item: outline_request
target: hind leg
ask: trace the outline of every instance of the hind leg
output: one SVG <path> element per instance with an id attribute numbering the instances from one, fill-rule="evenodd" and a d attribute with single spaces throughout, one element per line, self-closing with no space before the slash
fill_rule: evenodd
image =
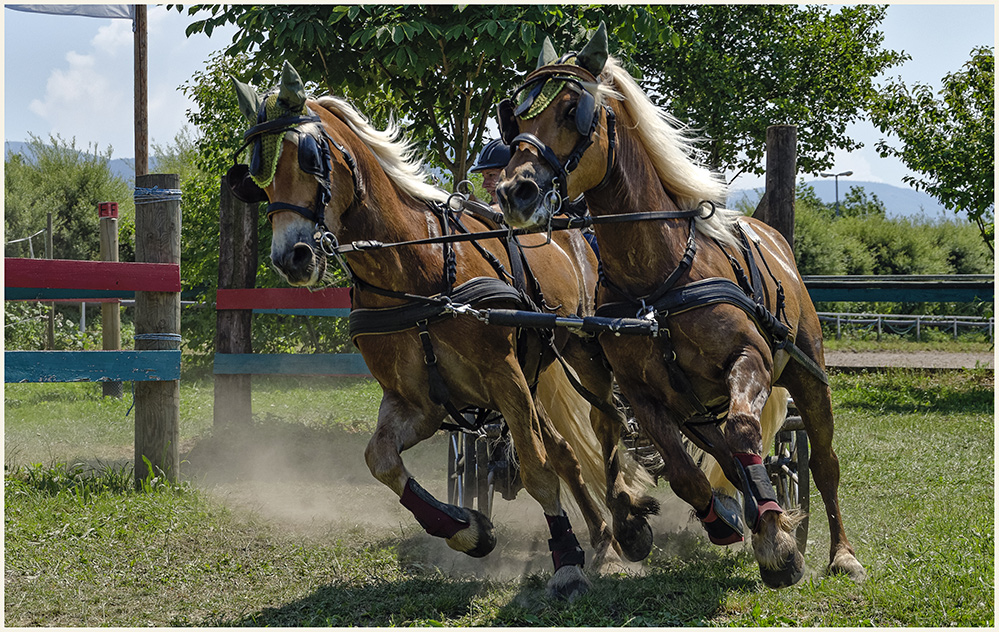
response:
<path id="1" fill-rule="evenodd" d="M 599 345 L 594 342 L 588 344 L 578 339 L 574 339 L 566 346 L 565 355 L 576 371 L 582 385 L 602 402 L 602 406 L 591 406 L 590 421 L 600 443 L 603 455 L 606 480 L 606 503 L 612 515 L 615 537 L 625 558 L 631 561 L 644 560 L 652 550 L 653 535 L 646 516 L 659 513 L 660 508 L 658 500 L 642 492 L 642 485 L 652 483 L 648 478 L 637 471 L 637 463 L 626 463 L 625 459 L 630 458 L 621 453 L 621 433 L 625 422 L 614 401 L 613 377 L 609 369 L 605 366 L 603 353 Z M 629 466 L 633 469 L 629 476 L 627 470 Z"/>
<path id="2" fill-rule="evenodd" d="M 401 456 L 401 452 L 431 436 L 439 426 L 442 416 L 428 416 L 415 409 L 395 393 L 385 391 L 379 410 L 378 424 L 365 452 L 365 458 L 372 475 L 395 492 L 403 505 L 413 513 L 417 520 L 430 535 L 444 538 L 450 547 L 474 557 L 481 557 L 492 551 L 496 543 L 492 523 L 482 514 L 476 511 L 440 502 L 420 486 L 407 470 Z"/>
<path id="3" fill-rule="evenodd" d="M 809 467 L 814 482 L 822 498 L 829 524 L 830 537 L 829 572 L 847 574 L 854 582 L 861 583 L 866 577 L 866 571 L 856 558 L 854 550 L 846 535 L 839 506 L 838 491 L 840 476 L 839 460 L 832 446 L 834 425 L 831 406 L 831 391 L 827 385 L 796 363 L 790 362 L 780 380 L 787 386 L 801 415 L 807 434 L 810 446 Z"/>

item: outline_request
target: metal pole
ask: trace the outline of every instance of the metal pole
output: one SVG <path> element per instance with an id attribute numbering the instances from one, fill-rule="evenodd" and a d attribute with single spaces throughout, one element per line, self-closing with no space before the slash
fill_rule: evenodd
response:
<path id="1" fill-rule="evenodd" d="M 834 177 L 835 200 L 835 217 L 839 217 L 840 213 L 839 209 L 838 190 L 838 175 Z"/>

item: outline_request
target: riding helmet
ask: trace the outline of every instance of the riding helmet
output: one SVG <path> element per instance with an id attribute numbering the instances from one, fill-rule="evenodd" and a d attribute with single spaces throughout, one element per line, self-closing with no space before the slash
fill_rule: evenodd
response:
<path id="1" fill-rule="evenodd" d="M 493 139 L 487 143 L 479 155 L 476 165 L 469 171 L 473 172 L 477 172 L 485 169 L 505 167 L 511 158 L 511 152 L 509 146 L 505 144 L 499 139 Z"/>

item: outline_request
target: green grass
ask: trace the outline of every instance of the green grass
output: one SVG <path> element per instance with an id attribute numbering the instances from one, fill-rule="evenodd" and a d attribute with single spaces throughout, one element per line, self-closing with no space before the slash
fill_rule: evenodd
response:
<path id="1" fill-rule="evenodd" d="M 348 499 L 344 517 L 293 528 L 267 511 L 274 497 L 259 497 L 252 512 L 230 497 L 260 481 L 231 467 L 222 494 L 196 476 L 176 486 L 151 481 L 144 492 L 132 491 L 130 466 L 111 463 L 113 455 L 131 451 L 131 420 L 116 420 L 130 402 L 103 402 L 83 385 L 7 385 L 7 470 L 5 478 L 5 624 L 11 626 L 439 626 L 927 626 L 993 626 L 994 620 L 994 384 L 992 371 L 894 372 L 831 374 L 837 425 L 835 444 L 842 466 L 840 496 L 847 532 L 870 576 L 863 586 L 822 574 L 828 551 L 827 527 L 814 486 L 805 580 L 779 592 L 762 587 L 749 549 L 711 546 L 696 527 L 656 532 L 656 546 L 641 575 L 594 578 L 591 592 L 570 604 L 548 600 L 542 595 L 549 573 L 531 571 L 490 579 L 474 569 L 510 558 L 517 547 L 547 559 L 544 529 L 522 531 L 507 522 L 497 523 L 500 547 L 484 560 L 470 560 L 449 550 L 404 516 L 374 528 L 349 518 L 374 500 L 351 500 L 354 480 L 335 469 L 342 460 L 359 460 L 377 408 L 378 390 L 370 381 L 260 380 L 254 387 L 255 422 L 229 434 L 211 432 L 211 382 L 182 381 L 182 436 L 191 444 L 189 468 L 225 456 L 233 465 L 245 459 L 244 447 L 289 442 L 289 461 L 325 455 L 326 465 L 287 482 L 287 494 L 338 503 L 338 492 Z M 80 446 L 60 448 L 47 433 L 72 430 Z M 86 456 L 87 466 L 57 456 L 62 465 L 48 457 L 69 453 Z M 443 467 L 442 442 L 428 448 Z M 372 499 L 385 500 L 392 492 L 378 487 Z M 14 460 L 10 458 L 12 436 L 21 443 Z"/>

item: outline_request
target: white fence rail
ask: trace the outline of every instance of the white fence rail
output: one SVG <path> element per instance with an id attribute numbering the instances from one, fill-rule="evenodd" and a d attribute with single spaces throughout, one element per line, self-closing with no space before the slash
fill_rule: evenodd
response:
<path id="1" fill-rule="evenodd" d="M 869 314 L 818 312 L 820 322 L 834 324 L 837 339 L 841 339 L 842 329 L 845 326 L 868 329 L 877 332 L 877 340 L 881 339 L 882 333 L 907 334 L 914 331 L 916 340 L 920 340 L 923 331 L 927 328 L 933 328 L 950 331 L 956 340 L 961 330 L 987 330 L 990 341 L 994 341 L 994 317 L 987 317 L 925 315 Z"/>

